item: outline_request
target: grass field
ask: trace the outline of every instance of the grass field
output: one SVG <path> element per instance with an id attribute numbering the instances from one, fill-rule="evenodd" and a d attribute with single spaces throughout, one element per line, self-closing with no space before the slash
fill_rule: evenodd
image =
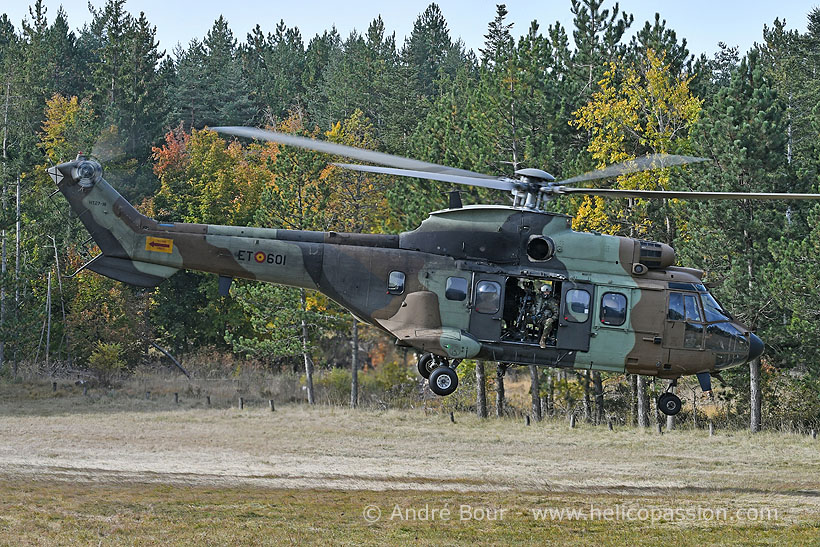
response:
<path id="1" fill-rule="evenodd" d="M 11 545 L 72 542 L 101 544 L 168 543 L 381 543 L 385 541 L 456 544 L 526 542 L 593 544 L 652 544 L 665 541 L 703 545 L 765 543 L 820 544 L 820 441 L 794 434 L 729 432 L 673 431 L 661 435 L 625 428 L 581 426 L 571 431 L 563 420 L 530 425 L 506 419 L 481 421 L 471 415 L 456 414 L 454 425 L 447 415 L 412 411 L 381 411 L 283 405 L 273 413 L 265 407 L 207 408 L 200 399 L 142 398 L 93 393 L 85 398 L 76 390 L 51 394 L 45 388 L 0 387 L 0 542 Z"/>

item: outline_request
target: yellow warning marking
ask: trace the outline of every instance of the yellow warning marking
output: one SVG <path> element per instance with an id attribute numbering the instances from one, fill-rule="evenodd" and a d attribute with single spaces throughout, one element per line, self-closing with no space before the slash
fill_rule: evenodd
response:
<path id="1" fill-rule="evenodd" d="M 161 238 L 147 236 L 146 241 L 145 249 L 149 251 L 161 252 L 168 253 L 172 253 L 173 249 L 173 239 Z"/>

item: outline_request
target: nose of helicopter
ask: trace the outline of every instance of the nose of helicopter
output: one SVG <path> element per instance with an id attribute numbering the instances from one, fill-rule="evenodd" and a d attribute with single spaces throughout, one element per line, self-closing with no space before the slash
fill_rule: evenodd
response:
<path id="1" fill-rule="evenodd" d="M 762 341 L 758 336 L 753 333 L 750 333 L 750 344 L 749 348 L 748 361 L 751 361 L 761 356 L 764 350 L 764 345 Z"/>

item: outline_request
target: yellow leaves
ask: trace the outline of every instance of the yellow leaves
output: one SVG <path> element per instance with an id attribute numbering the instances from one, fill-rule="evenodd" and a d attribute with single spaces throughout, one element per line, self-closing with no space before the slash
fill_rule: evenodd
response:
<path id="1" fill-rule="evenodd" d="M 592 138 L 588 148 L 601 167 L 650 152 L 672 152 L 685 146 L 689 128 L 697 121 L 702 101 L 691 95 L 689 88 L 691 78 L 676 78 L 670 75 L 664 56 L 649 50 L 646 58 L 638 65 L 624 66 L 612 62 L 599 83 L 601 89 L 593 94 L 589 102 L 574 113 L 575 119 L 570 124 L 591 132 Z"/>
<path id="2" fill-rule="evenodd" d="M 92 108 L 88 100 L 79 101 L 76 96 L 66 97 L 56 93 L 46 103 L 46 117 L 42 127 L 41 142 L 40 146 L 44 149 L 49 162 L 53 164 L 72 159 L 79 152 L 90 153 L 89 148 L 93 142 L 93 129 L 94 116 Z"/>
<path id="3" fill-rule="evenodd" d="M 604 199 L 598 196 L 584 196 L 582 203 L 573 219 L 572 228 L 577 231 L 594 231 L 612 235 L 618 232 L 618 226 L 610 222 L 609 217 L 606 213 L 606 203 Z"/>
<path id="4" fill-rule="evenodd" d="M 332 215 L 334 228 L 346 231 L 359 232 L 381 231 L 388 227 L 390 220 L 388 216 L 389 209 L 384 191 L 387 181 L 385 176 L 371 173 L 354 172 L 329 166 L 322 173 L 322 181 L 329 186 L 331 197 L 328 204 L 328 210 Z M 360 110 L 356 110 L 350 117 L 341 122 L 337 122 L 326 134 L 329 141 L 365 149 L 376 149 L 377 145 L 372 124 Z"/>
<path id="5" fill-rule="evenodd" d="M 600 88 L 591 98 L 589 102 L 574 112 L 575 119 L 568 123 L 578 128 L 587 130 L 591 136 L 588 150 L 601 168 L 649 153 L 674 153 L 688 150 L 688 130 L 698 119 L 702 101 L 692 95 L 689 89 L 691 78 L 672 76 L 663 54 L 649 50 L 646 57 L 635 64 L 627 66 L 622 61 L 610 64 L 599 84 Z M 615 233 L 620 225 L 629 225 L 631 233 L 639 235 L 649 230 L 651 225 L 645 200 L 631 200 L 627 209 L 620 210 L 598 198 L 584 199 L 573 225 L 606 233 Z M 623 189 L 666 189 L 669 182 L 669 170 L 659 170 L 620 176 L 617 180 L 617 187 Z"/>

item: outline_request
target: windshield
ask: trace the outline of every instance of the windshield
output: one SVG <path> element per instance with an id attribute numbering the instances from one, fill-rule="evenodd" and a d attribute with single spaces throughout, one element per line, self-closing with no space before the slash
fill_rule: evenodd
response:
<path id="1" fill-rule="evenodd" d="M 704 309 L 705 321 L 709 323 L 724 321 L 730 321 L 731 317 L 722 308 L 712 295 L 707 292 L 705 293 L 701 293 L 703 307 Z"/>

